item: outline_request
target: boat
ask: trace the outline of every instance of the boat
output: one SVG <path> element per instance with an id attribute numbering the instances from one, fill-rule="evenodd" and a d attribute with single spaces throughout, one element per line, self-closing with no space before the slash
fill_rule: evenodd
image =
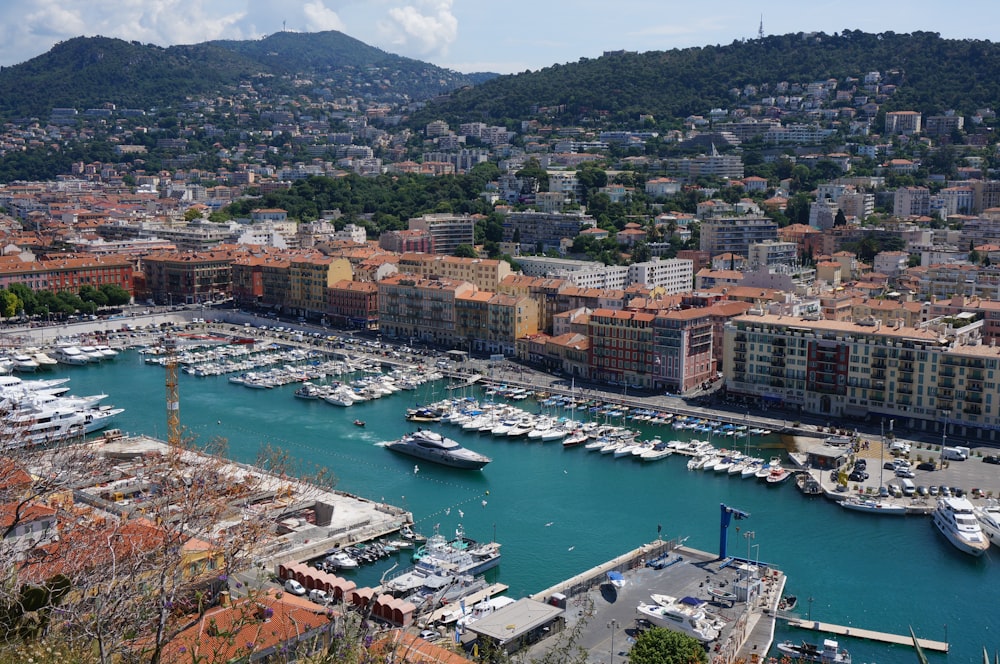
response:
<path id="1" fill-rule="evenodd" d="M 973 511 L 976 517 L 979 522 L 983 532 L 993 545 L 1000 546 L 1000 502 L 993 498 L 987 500 L 985 505 L 975 507 Z"/>
<path id="2" fill-rule="evenodd" d="M 480 574 L 498 565 L 500 560 L 500 544 L 495 542 L 482 544 L 461 536 L 452 541 L 435 532 L 421 549 L 420 558 L 414 566 L 395 576 L 388 579 L 384 584 L 387 589 L 396 594 L 409 594 L 422 587 L 444 587 L 459 577 Z"/>
<path id="3" fill-rule="evenodd" d="M 679 632 L 692 637 L 703 643 L 708 643 L 718 638 L 720 625 L 708 618 L 707 614 L 700 606 L 705 602 L 692 598 L 685 598 L 681 600 L 677 600 L 668 596 L 660 596 L 654 604 L 640 603 L 636 610 L 639 617 L 646 619 L 655 626 Z"/>
<path id="4" fill-rule="evenodd" d="M 465 448 L 453 439 L 447 438 L 436 432 L 419 429 L 415 433 L 407 435 L 398 440 L 387 443 L 385 447 L 393 451 L 455 468 L 475 470 L 481 469 L 492 461 L 489 457 Z"/>
<path id="5" fill-rule="evenodd" d="M 718 601 L 735 602 L 737 598 L 736 594 L 719 588 L 710 588 L 707 593 L 714 599 Z"/>
<path id="6" fill-rule="evenodd" d="M 797 596 L 793 595 L 786 595 L 780 599 L 778 607 L 780 611 L 790 611 L 794 609 L 797 604 Z"/>
<path id="7" fill-rule="evenodd" d="M 796 479 L 796 486 L 803 494 L 809 496 L 820 495 L 824 492 L 822 486 L 818 480 L 808 472 L 800 472 Z"/>
<path id="8" fill-rule="evenodd" d="M 980 556 L 989 548 L 990 542 L 983 532 L 981 525 L 974 512 L 972 504 L 968 499 L 951 496 L 940 498 L 933 513 L 933 523 L 951 544 L 963 552 L 975 556 Z"/>
<path id="9" fill-rule="evenodd" d="M 53 352 L 53 357 L 60 363 L 70 365 L 79 366 L 88 364 L 91 360 L 85 355 L 81 351 L 77 346 L 59 346 Z"/>
<path id="10" fill-rule="evenodd" d="M 818 662 L 825 664 L 851 664 L 851 656 L 847 650 L 840 649 L 837 641 L 830 639 L 824 639 L 822 649 L 815 644 L 804 642 L 797 644 L 787 640 L 776 646 L 779 652 L 795 661 Z"/>
<path id="11" fill-rule="evenodd" d="M 426 540 L 426 537 L 414 531 L 410 525 L 403 525 L 400 529 L 399 533 L 402 538 L 411 542 L 418 541 L 422 541 Z"/>
<path id="12" fill-rule="evenodd" d="M 607 572 L 608 581 L 614 588 L 619 589 L 623 587 L 626 583 L 626 580 L 621 572 L 612 570 L 612 571 Z"/>
<path id="13" fill-rule="evenodd" d="M 562 444 L 564 448 L 568 448 L 578 446 L 586 443 L 589 439 L 587 434 L 579 430 L 574 432 L 568 437 L 563 440 Z"/>
<path id="14" fill-rule="evenodd" d="M 461 610 L 461 615 L 455 623 L 460 627 L 464 627 L 478 620 L 486 617 L 505 607 L 515 603 L 515 599 L 503 596 L 488 598 L 476 603 L 468 613 L 464 612 L 464 605 Z"/>
<path id="15" fill-rule="evenodd" d="M 356 419 L 353 422 L 354 425 L 360 427 L 364 427 L 366 423 L 364 420 Z"/>
<path id="16" fill-rule="evenodd" d="M 13 363 L 13 370 L 18 372 L 35 373 L 39 368 L 39 363 L 30 355 L 26 353 L 16 353 L 11 356 L 11 359 Z"/>
<path id="17" fill-rule="evenodd" d="M 331 565 L 339 569 L 356 569 L 360 564 L 344 550 L 330 550 L 324 560 L 327 565 Z"/>
<path id="18" fill-rule="evenodd" d="M 765 479 L 768 484 L 777 484 L 782 482 L 789 478 L 791 475 L 790 471 L 780 465 L 780 461 L 778 457 L 772 457 L 769 467 L 769 471 Z"/>
<path id="19" fill-rule="evenodd" d="M 864 498 L 856 497 L 851 497 L 839 502 L 842 508 L 850 510 L 877 514 L 901 516 L 906 514 L 906 509 L 903 505 L 895 504 L 883 499 Z"/>

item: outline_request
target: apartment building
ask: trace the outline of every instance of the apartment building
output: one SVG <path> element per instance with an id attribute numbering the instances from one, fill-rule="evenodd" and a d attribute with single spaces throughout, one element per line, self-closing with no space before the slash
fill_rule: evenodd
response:
<path id="1" fill-rule="evenodd" d="M 318 319 L 326 313 L 328 306 L 328 290 L 336 282 L 354 279 L 350 262 L 346 259 L 323 256 L 303 256 L 291 259 L 288 272 L 289 281 L 287 307 L 297 315 Z"/>
<path id="2" fill-rule="evenodd" d="M 958 435 L 996 441 L 1000 426 L 1000 393 L 996 390 L 1000 372 L 1000 348 L 981 342 L 983 322 L 978 314 L 964 313 L 948 318 L 938 318 L 913 327 L 820 320 L 815 321 L 768 315 L 737 316 L 725 329 L 725 372 L 727 390 L 831 418 L 890 418 L 910 428 L 940 432 L 944 422 Z"/>
<path id="3" fill-rule="evenodd" d="M 545 213 L 533 211 L 523 211 L 506 214 L 503 224 L 503 242 L 517 242 L 524 251 L 534 251 L 540 247 L 543 251 L 553 249 L 557 251 L 560 247 L 560 242 L 563 238 L 574 239 L 582 230 L 596 226 L 596 221 L 591 217 L 582 213 Z"/>
<path id="4" fill-rule="evenodd" d="M 660 288 L 667 294 L 672 294 L 690 292 L 693 287 L 693 261 L 675 258 L 673 259 L 657 259 L 628 266 L 628 285 L 642 285 L 653 288 Z"/>
<path id="5" fill-rule="evenodd" d="M 705 219 L 700 224 L 700 249 L 714 255 L 729 252 L 747 256 L 751 244 L 777 240 L 777 223 L 766 217 L 747 216 Z"/>
<path id="6" fill-rule="evenodd" d="M 133 263 L 125 256 L 116 256 L 72 255 L 68 254 L 40 261 L 23 261 L 18 255 L 0 256 L 0 288 L 6 288 L 13 284 L 23 284 L 33 290 L 47 290 L 55 292 L 66 290 L 77 293 L 82 286 L 91 286 L 97 288 L 107 284 L 117 285 L 129 292 L 133 293 Z"/>
<path id="7" fill-rule="evenodd" d="M 652 386 L 656 389 L 682 394 L 698 388 L 715 377 L 716 362 L 713 356 L 713 312 L 708 308 L 661 312 L 656 315 L 653 322 Z"/>
<path id="8" fill-rule="evenodd" d="M 649 313 L 598 309 L 591 313 L 589 325 L 591 379 L 647 389 L 653 387 L 653 322 L 656 316 Z"/>
<path id="9" fill-rule="evenodd" d="M 787 242 L 775 240 L 751 244 L 749 248 L 748 262 L 752 266 L 790 265 L 798 261 L 798 248 L 796 242 Z"/>
<path id="10" fill-rule="evenodd" d="M 378 286 L 374 283 L 342 279 L 331 285 L 327 290 L 326 317 L 334 324 L 359 329 L 378 329 Z"/>
<path id="11" fill-rule="evenodd" d="M 409 219 L 408 224 L 409 230 L 423 231 L 429 233 L 432 239 L 433 252 L 439 254 L 452 254 L 459 245 L 467 245 L 471 247 L 475 245 L 475 218 L 469 215 L 435 214 L 428 214 L 417 218 Z"/>
<path id="12" fill-rule="evenodd" d="M 456 298 L 477 292 L 476 287 L 472 283 L 441 279 L 424 279 L 410 275 L 398 274 L 389 277 L 378 283 L 378 307 L 381 332 L 391 338 L 417 340 L 443 346 L 450 346 L 467 341 L 456 334 L 455 303 Z"/>
<path id="13" fill-rule="evenodd" d="M 885 116 L 885 133 L 889 135 L 909 135 L 921 132 L 921 122 L 922 118 L 920 113 L 915 111 L 897 111 L 893 112 L 887 112 Z"/>
<path id="14" fill-rule="evenodd" d="M 440 277 L 457 281 L 466 281 L 474 284 L 477 288 L 495 292 L 502 280 L 512 273 L 510 264 L 502 260 L 470 258 L 417 253 L 407 253 L 399 258 L 398 267 L 400 272 L 425 277 Z"/>
<path id="15" fill-rule="evenodd" d="M 148 289 L 153 299 L 159 304 L 200 303 L 230 297 L 232 290 L 232 264 L 237 257 L 247 255 L 243 249 L 230 247 L 213 251 L 195 252 L 164 252 L 148 256 L 143 260 Z"/>

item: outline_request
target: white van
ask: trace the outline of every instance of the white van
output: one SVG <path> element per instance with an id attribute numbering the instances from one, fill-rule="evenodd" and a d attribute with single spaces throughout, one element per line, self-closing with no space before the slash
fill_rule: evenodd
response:
<path id="1" fill-rule="evenodd" d="M 942 450 L 942 458 L 946 460 L 955 460 L 964 461 L 967 459 L 967 455 L 963 451 L 956 447 L 944 447 Z"/>
<path id="2" fill-rule="evenodd" d="M 322 605 L 327 605 L 330 601 L 330 596 L 325 590 L 319 589 L 311 589 L 308 595 L 309 600 Z"/>
<path id="3" fill-rule="evenodd" d="M 915 495 L 916 489 L 914 484 L 911 479 L 905 478 L 900 478 L 900 484 L 902 488 L 903 495 L 906 496 L 911 497 Z"/>

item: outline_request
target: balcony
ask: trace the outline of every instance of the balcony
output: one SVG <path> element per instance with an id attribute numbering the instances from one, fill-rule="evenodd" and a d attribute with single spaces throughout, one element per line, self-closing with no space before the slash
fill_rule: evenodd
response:
<path id="1" fill-rule="evenodd" d="M 971 405 L 967 405 L 962 409 L 964 413 L 972 415 L 981 415 L 982 411 L 981 407 L 977 405 L 973 405 L 969 404 Z"/>
<path id="2" fill-rule="evenodd" d="M 939 371 L 939 376 L 954 377 L 957 375 L 953 367 L 947 366 L 943 366 Z"/>
<path id="3" fill-rule="evenodd" d="M 901 361 L 899 365 L 899 370 L 903 372 L 907 372 L 912 373 L 914 370 L 914 366 L 913 362 L 907 361 Z"/>
<path id="4" fill-rule="evenodd" d="M 886 376 L 886 372 L 883 370 L 872 370 L 872 380 L 885 380 Z"/>
<path id="5" fill-rule="evenodd" d="M 900 385 L 897 389 L 897 393 L 901 395 L 912 395 L 913 391 L 911 387 Z"/>
<path id="6" fill-rule="evenodd" d="M 876 359 L 871 362 L 870 366 L 874 369 L 886 369 L 886 359 Z"/>
<path id="7" fill-rule="evenodd" d="M 966 393 L 964 400 L 968 403 L 982 404 L 983 398 L 981 394 L 973 393 Z"/>
<path id="8" fill-rule="evenodd" d="M 984 377 L 984 372 L 978 369 L 974 369 L 969 371 L 967 378 L 970 380 L 982 381 Z"/>
<path id="9" fill-rule="evenodd" d="M 913 379 L 912 375 L 899 375 L 897 380 L 901 383 L 908 383 L 912 384 L 914 382 Z"/>

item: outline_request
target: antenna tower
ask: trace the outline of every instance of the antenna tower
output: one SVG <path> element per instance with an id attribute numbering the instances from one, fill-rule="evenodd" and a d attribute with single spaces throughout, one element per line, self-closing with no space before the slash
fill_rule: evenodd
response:
<path id="1" fill-rule="evenodd" d="M 763 39 L 764 37 L 763 21 L 763 17 L 761 13 L 758 34 L 758 39 Z"/>
<path id="2" fill-rule="evenodd" d="M 177 339 L 169 334 L 164 337 L 163 343 L 166 356 L 166 396 L 167 418 L 168 444 L 175 446 L 179 446 L 181 442 L 179 407 L 178 375 L 177 364 Z"/>

